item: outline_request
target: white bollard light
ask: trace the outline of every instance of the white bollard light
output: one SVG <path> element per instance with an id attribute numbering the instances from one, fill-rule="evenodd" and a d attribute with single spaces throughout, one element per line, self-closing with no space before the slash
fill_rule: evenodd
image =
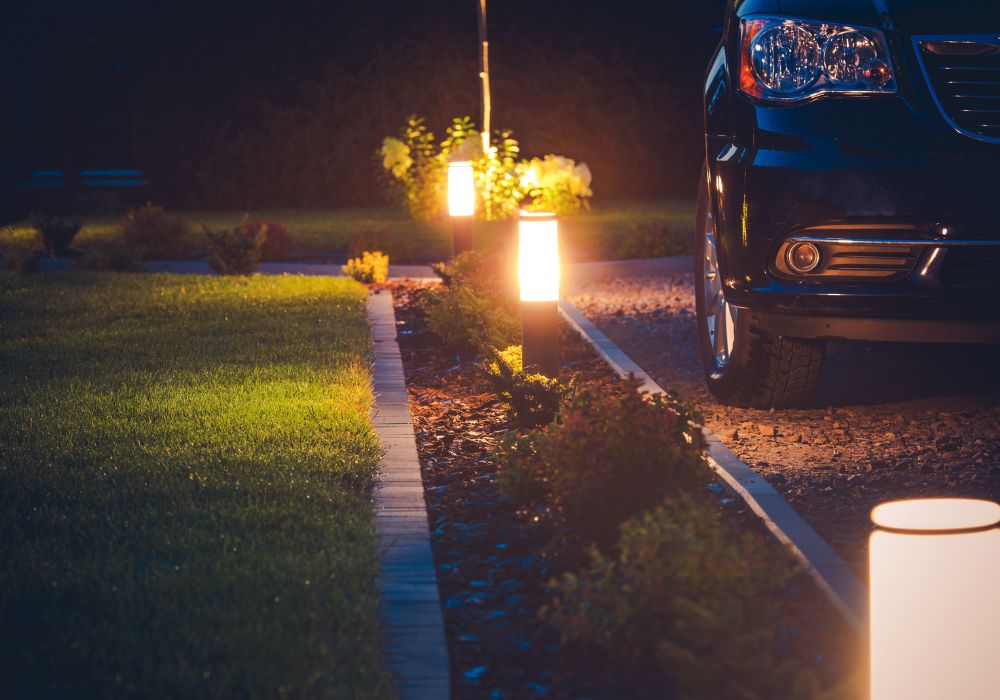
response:
<path id="1" fill-rule="evenodd" d="M 475 190 L 473 166 L 471 162 L 461 161 L 448 163 L 448 206 L 452 224 L 452 256 L 474 249 L 473 232 L 473 218 L 475 211 Z"/>
<path id="2" fill-rule="evenodd" d="M 558 245 L 558 222 L 555 214 L 521 211 L 519 221 L 518 271 L 522 316 L 522 338 L 523 364 L 525 368 L 532 367 L 547 377 L 557 378 L 559 373 L 559 327 L 558 304 L 560 280 L 560 263 Z"/>
<path id="3" fill-rule="evenodd" d="M 873 509 L 871 517 L 876 527 L 870 538 L 869 555 L 870 594 L 871 700 L 994 700 L 1000 697 L 1000 528 L 1000 504 L 985 500 L 940 498 L 886 502 Z"/>

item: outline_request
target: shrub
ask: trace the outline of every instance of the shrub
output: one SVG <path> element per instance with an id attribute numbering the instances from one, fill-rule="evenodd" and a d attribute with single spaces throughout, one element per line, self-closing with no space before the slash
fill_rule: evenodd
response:
<path id="1" fill-rule="evenodd" d="M 40 259 L 46 254 L 43 250 L 36 248 L 17 248 L 6 252 L 2 259 L 2 267 L 18 274 L 32 274 L 38 271 Z"/>
<path id="2" fill-rule="evenodd" d="M 279 223 L 260 220 L 252 220 L 241 223 L 240 230 L 242 235 L 258 243 L 260 261 L 271 262 L 287 260 L 290 256 L 293 244 L 293 239 L 288 229 Z"/>
<path id="3" fill-rule="evenodd" d="M 603 245 L 607 256 L 613 259 L 624 259 L 658 257 L 690 253 L 692 249 L 691 235 L 674 231 L 662 224 L 648 223 L 628 232 L 611 232 L 603 235 Z"/>
<path id="4" fill-rule="evenodd" d="M 343 272 L 358 281 L 369 284 L 373 283 L 378 284 L 384 283 L 388 277 L 389 257 L 378 251 L 374 252 L 364 251 L 361 257 L 349 259 L 346 265 L 342 267 Z"/>
<path id="5" fill-rule="evenodd" d="M 777 630 L 781 628 L 775 603 L 795 567 L 784 551 L 756 535 L 725 525 L 716 506 L 705 497 L 678 496 L 623 526 L 616 557 L 608 557 L 593 547 L 588 568 L 577 575 L 567 575 L 549 586 L 555 597 L 542 614 L 560 630 L 564 642 L 579 641 L 595 645 L 612 655 L 642 664 L 655 664 L 677 684 L 683 698 L 706 700 L 718 698 L 818 698 L 817 679 L 797 661 L 780 658 Z"/>
<path id="6" fill-rule="evenodd" d="M 563 411 L 558 421 L 545 429 L 510 439 L 504 451 L 500 485 L 507 495 L 523 504 L 541 503 L 547 506 L 554 519 L 602 546 L 612 543 L 622 522 L 661 503 L 667 495 L 699 489 L 711 478 L 702 456 L 703 440 L 689 408 L 661 395 L 650 396 L 638 391 L 638 382 L 631 378 L 620 393 L 609 393 L 605 388 L 593 386 L 576 394 Z"/>
<path id="7" fill-rule="evenodd" d="M 70 252 L 70 245 L 82 227 L 82 223 L 78 220 L 71 220 L 55 216 L 34 213 L 31 217 L 31 224 L 38 234 L 44 247 L 45 253 L 51 257 L 66 257 Z"/>
<path id="8" fill-rule="evenodd" d="M 530 207 L 565 214 L 578 211 L 592 194 L 590 189 L 591 175 L 587 166 L 559 156 L 551 155 L 529 161 L 521 159 L 519 143 L 507 129 L 491 136 L 490 147 L 484 151 L 481 135 L 469 117 L 455 118 L 446 130 L 446 138 L 438 144 L 422 118 L 411 116 L 400 137 L 386 137 L 379 151 L 390 192 L 415 219 L 431 219 L 440 215 L 446 200 L 448 161 L 464 160 L 472 162 L 477 192 L 477 215 L 488 220 L 504 219 L 515 215 L 526 197 L 531 200 Z"/>
<path id="9" fill-rule="evenodd" d="M 410 242 L 406 237 L 395 232 L 390 232 L 383 228 L 366 225 L 352 233 L 350 241 L 350 253 L 354 256 L 361 256 L 365 250 L 371 251 L 376 250 L 381 251 L 394 261 L 403 262 L 410 260 L 411 252 Z"/>
<path id="10" fill-rule="evenodd" d="M 555 418 L 564 400 L 575 387 L 575 379 L 565 382 L 536 373 L 523 372 L 522 349 L 521 345 L 513 345 L 502 351 L 493 350 L 492 359 L 483 363 L 482 371 L 508 409 L 508 416 L 512 423 L 522 428 L 533 428 L 551 423 Z"/>
<path id="11" fill-rule="evenodd" d="M 232 229 L 215 232 L 202 225 L 209 243 L 210 251 L 208 263 L 212 270 L 223 275 L 247 275 L 255 271 L 260 258 L 260 249 L 263 239 L 256 236 L 245 235 L 242 224 Z"/>
<path id="12" fill-rule="evenodd" d="M 148 204 L 142 207 L 130 210 L 124 217 L 121 229 L 121 237 L 137 257 L 145 260 L 156 259 L 180 259 L 190 257 L 195 247 L 190 227 L 184 219 L 167 213 L 160 207 Z"/>

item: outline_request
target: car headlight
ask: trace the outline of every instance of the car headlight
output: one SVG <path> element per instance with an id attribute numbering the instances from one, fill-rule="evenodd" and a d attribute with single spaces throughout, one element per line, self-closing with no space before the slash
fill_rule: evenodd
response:
<path id="1" fill-rule="evenodd" d="M 896 92 L 896 82 L 884 35 L 877 29 L 784 18 L 763 17 L 743 19 L 741 25 L 741 49 L 740 90 L 749 96 L 770 101 L 793 102 L 830 94 L 869 95 Z"/>

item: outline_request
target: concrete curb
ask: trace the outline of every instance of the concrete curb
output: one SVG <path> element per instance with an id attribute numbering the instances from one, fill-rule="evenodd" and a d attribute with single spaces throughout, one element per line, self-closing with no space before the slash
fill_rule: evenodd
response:
<path id="1" fill-rule="evenodd" d="M 713 434 L 703 429 L 708 447 L 708 463 L 721 481 L 742 498 L 778 540 L 789 549 L 842 616 L 860 636 L 867 636 L 868 590 L 843 560 L 763 477 L 743 462 Z M 559 309 L 568 322 L 620 376 L 634 375 L 641 383 L 640 389 L 652 393 L 666 393 L 653 379 L 573 305 L 564 299 L 559 301 Z"/>
<path id="2" fill-rule="evenodd" d="M 398 340 L 391 293 L 373 291 L 368 294 L 367 309 L 374 347 L 373 383 L 375 402 L 372 411 L 372 422 L 386 451 L 379 464 L 379 480 L 374 493 L 377 528 L 381 552 L 379 584 L 382 598 L 383 652 L 401 700 L 446 700 L 450 695 L 450 665 L 430 537 L 424 492 Z"/>

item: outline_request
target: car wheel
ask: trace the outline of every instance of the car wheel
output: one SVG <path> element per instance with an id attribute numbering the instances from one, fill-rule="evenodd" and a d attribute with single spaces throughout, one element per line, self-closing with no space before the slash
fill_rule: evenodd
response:
<path id="1" fill-rule="evenodd" d="M 723 279 L 719 265 L 716 223 L 709 202 L 707 176 L 703 170 L 700 184 L 696 222 L 695 289 L 698 331 L 701 356 L 710 392 L 721 402 L 737 406 L 762 408 L 791 406 L 800 403 L 810 395 L 818 382 L 825 348 L 824 341 L 787 338 L 764 333 L 756 328 L 750 312 L 732 305 L 725 297 Z"/>

